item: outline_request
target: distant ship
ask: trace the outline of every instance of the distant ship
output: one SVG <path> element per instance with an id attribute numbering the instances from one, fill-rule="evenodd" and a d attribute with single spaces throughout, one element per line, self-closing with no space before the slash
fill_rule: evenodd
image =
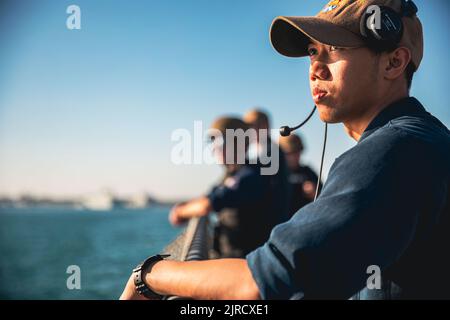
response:
<path id="1" fill-rule="evenodd" d="M 98 193 L 94 193 L 86 196 L 81 199 L 81 204 L 82 208 L 90 210 L 101 210 L 105 211 L 117 208 L 127 208 L 138 209 L 148 207 L 155 202 L 148 194 L 144 192 L 138 193 L 126 199 L 120 198 L 114 195 L 112 191 L 105 189 Z"/>

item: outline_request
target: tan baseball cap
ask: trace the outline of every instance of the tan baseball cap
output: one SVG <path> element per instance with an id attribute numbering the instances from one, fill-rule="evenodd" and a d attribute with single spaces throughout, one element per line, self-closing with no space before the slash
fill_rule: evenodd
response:
<path id="1" fill-rule="evenodd" d="M 300 57 L 308 55 L 307 48 L 312 39 L 323 44 L 346 48 L 355 48 L 367 45 L 361 33 L 361 18 L 366 12 L 367 8 L 373 5 L 390 7 L 400 14 L 402 6 L 402 0 L 332 0 L 314 17 L 296 17 L 280 16 L 274 19 L 271 27 L 270 34 L 271 42 L 274 48 L 281 54 L 290 57 Z M 417 70 L 420 65 L 423 55 L 423 34 L 422 25 L 418 17 L 415 15 L 411 17 L 403 17 L 404 32 L 400 44 L 411 51 L 412 61 Z"/>

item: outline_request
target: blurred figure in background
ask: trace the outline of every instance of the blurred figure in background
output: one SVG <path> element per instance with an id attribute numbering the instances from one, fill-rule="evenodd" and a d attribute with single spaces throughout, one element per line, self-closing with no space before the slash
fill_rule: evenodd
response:
<path id="1" fill-rule="evenodd" d="M 271 141 L 270 136 L 270 130 L 269 117 L 266 113 L 259 109 L 255 108 L 250 110 L 244 115 L 243 119 L 252 129 L 256 130 L 256 139 L 253 141 L 251 141 L 248 154 L 249 154 L 249 159 L 259 159 L 261 155 L 265 155 L 268 151 L 266 147 L 267 145 L 270 149 L 270 144 L 260 140 L 264 139 L 265 137 L 267 142 Z"/>
<path id="2" fill-rule="evenodd" d="M 213 188 L 208 195 L 175 206 L 170 213 L 169 219 L 172 224 L 177 225 L 193 217 L 203 216 L 213 211 L 218 213 L 218 226 L 216 230 L 215 249 L 220 257 L 233 258 L 241 258 L 264 243 L 268 238 L 273 227 L 287 219 L 288 215 L 286 204 L 289 200 L 286 194 L 279 191 L 283 180 L 279 174 L 271 175 L 261 175 L 261 164 L 250 164 L 247 157 L 249 140 L 245 139 L 244 146 L 239 145 L 237 137 L 232 137 L 234 141 L 230 141 L 225 134 L 227 129 L 236 130 L 242 129 L 245 133 L 249 129 L 248 125 L 240 119 L 227 117 L 221 117 L 214 122 L 211 128 L 216 130 L 220 136 L 212 136 L 213 152 L 219 163 L 225 167 L 225 178 L 221 184 Z M 234 161 L 229 162 L 227 156 L 231 153 L 234 157 Z M 237 161 L 244 158 L 244 163 Z"/>
<path id="3" fill-rule="evenodd" d="M 291 217 L 293 215 L 301 208 L 314 200 L 317 185 L 318 177 L 317 175 L 310 167 L 301 165 L 301 155 L 304 150 L 304 145 L 300 137 L 296 134 L 292 134 L 287 137 L 280 137 L 279 144 L 285 155 L 290 172 L 289 177 L 289 181 L 292 186 L 292 193 L 289 212 Z M 321 185 L 320 183 L 319 190 L 320 192 Z"/>
<path id="4" fill-rule="evenodd" d="M 275 170 L 268 171 L 268 174 L 276 174 L 279 178 L 279 188 L 273 191 L 277 197 L 283 197 L 287 199 L 285 204 L 277 210 L 281 214 L 289 211 L 290 199 L 292 190 L 288 179 L 289 171 L 284 153 L 280 149 L 279 145 L 271 139 L 271 132 L 269 115 L 265 112 L 258 108 L 250 109 L 244 116 L 243 119 L 250 127 L 256 131 L 253 141 L 250 142 L 249 153 L 249 160 L 258 162 L 261 166 L 275 168 Z M 278 138 L 278 129 L 276 132 Z"/>

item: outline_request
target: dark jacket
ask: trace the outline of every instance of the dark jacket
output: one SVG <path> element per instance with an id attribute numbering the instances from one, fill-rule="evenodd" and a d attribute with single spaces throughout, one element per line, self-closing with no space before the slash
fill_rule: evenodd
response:
<path id="1" fill-rule="evenodd" d="M 222 184 L 213 188 L 208 196 L 213 208 L 219 215 L 219 227 L 216 231 L 218 235 L 216 249 L 222 257 L 243 257 L 247 254 L 261 245 L 269 238 L 270 232 L 277 224 L 287 221 L 288 217 L 288 211 L 289 193 L 285 191 L 288 187 L 286 172 L 281 170 L 274 175 L 261 175 L 261 164 L 247 164 L 242 167 L 234 174 L 226 178 Z"/>
<path id="2" fill-rule="evenodd" d="M 375 296 L 384 289 L 368 289 L 367 284 L 371 276 L 371 267 L 376 266 L 380 268 L 384 283 L 394 283 L 397 287 L 395 298 L 450 298 L 450 264 L 448 260 L 450 227 L 449 191 L 450 179 L 450 131 L 440 121 L 428 113 L 415 98 L 405 98 L 387 107 L 371 123 L 365 131 L 356 146 L 337 158 L 329 172 L 329 176 L 317 201 L 306 206 L 296 213 L 291 220 L 276 227 L 265 245 L 255 250 L 247 256 L 249 266 L 263 298 L 270 299 L 307 298 L 349 298 L 363 290 L 366 297 Z"/>

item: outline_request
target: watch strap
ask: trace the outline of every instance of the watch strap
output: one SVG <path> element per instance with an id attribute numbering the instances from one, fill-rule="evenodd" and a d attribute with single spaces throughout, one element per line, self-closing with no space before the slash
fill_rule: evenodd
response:
<path id="1" fill-rule="evenodd" d="M 143 271 L 144 271 L 153 264 L 166 258 L 170 256 L 169 254 L 165 254 L 161 255 L 157 254 L 159 255 L 152 256 L 148 258 L 133 269 L 133 277 L 134 283 L 136 287 L 136 291 L 147 298 L 152 299 L 160 299 L 163 297 L 152 290 L 147 286 L 143 277 Z"/>

